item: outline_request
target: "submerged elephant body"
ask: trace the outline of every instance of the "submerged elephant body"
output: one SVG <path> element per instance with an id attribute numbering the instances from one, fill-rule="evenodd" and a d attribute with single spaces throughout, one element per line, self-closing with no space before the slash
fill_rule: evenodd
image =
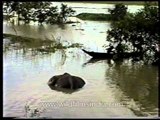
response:
<path id="1" fill-rule="evenodd" d="M 79 77 L 70 75 L 71 74 L 65 73 L 62 75 L 58 75 L 54 76 L 48 81 L 48 85 L 51 86 L 59 88 L 76 89 L 81 88 L 83 87 L 85 83 L 84 80 Z"/>

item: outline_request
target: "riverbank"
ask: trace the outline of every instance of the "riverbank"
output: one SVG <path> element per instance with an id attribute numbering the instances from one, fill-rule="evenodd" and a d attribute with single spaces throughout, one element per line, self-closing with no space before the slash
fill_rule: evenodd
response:
<path id="1" fill-rule="evenodd" d="M 10 48 L 8 47 L 11 46 L 15 48 L 16 49 L 26 48 L 30 49 L 31 48 L 33 50 L 41 52 L 46 53 L 54 52 L 59 49 L 75 48 L 79 48 L 83 46 L 82 45 L 78 43 L 74 43 L 66 45 L 65 45 L 59 41 L 54 39 L 53 40 L 47 39 L 43 40 L 45 39 L 37 39 L 28 37 L 20 36 L 9 34 L 4 34 L 3 32 L 3 39 L 5 39 L 10 40 L 9 41 L 7 45 L 6 43 L 4 49 L 4 51 L 8 49 L 6 48 Z M 5 40 L 4 41 L 5 44 L 5 41 Z"/>
<path id="2" fill-rule="evenodd" d="M 76 17 L 83 20 L 87 20 L 100 21 L 111 21 L 111 15 L 109 14 L 104 14 L 90 13 L 80 13 L 82 14 L 78 14 Z"/>

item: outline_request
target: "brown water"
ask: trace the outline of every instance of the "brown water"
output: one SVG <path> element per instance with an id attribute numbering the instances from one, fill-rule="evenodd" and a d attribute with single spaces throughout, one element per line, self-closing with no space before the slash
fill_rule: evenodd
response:
<path id="1" fill-rule="evenodd" d="M 10 41 L 9 39 L 3 39 L 4 42 L 3 47 L 4 48 L 3 55 L 3 116 L 8 117 L 30 117 L 63 118 L 90 118 L 97 117 L 95 118 L 122 117 L 158 117 L 158 68 L 150 65 L 144 65 L 140 62 L 134 63 L 128 60 L 115 62 L 106 60 L 91 60 L 90 56 L 86 55 L 80 48 L 72 48 L 64 50 L 58 50 L 54 53 L 47 54 L 43 54 L 31 50 L 34 49 L 34 45 L 30 46 L 25 46 L 22 48 L 17 48 L 12 44 L 6 47 Z M 23 25 L 14 25 L 5 21 L 3 23 L 3 33 L 16 34 L 12 27 L 16 29 L 18 35 L 23 36 L 46 39 L 45 38 L 52 39 L 54 37 L 60 40 L 63 44 L 72 43 L 82 43 L 85 49 L 96 51 L 105 51 L 102 44 L 106 44 L 106 32 L 110 27 L 110 22 L 105 22 L 83 21 L 83 23 L 70 24 L 62 26 L 54 25 L 50 25 L 38 26 L 37 24 Z M 72 93 L 51 90 L 47 84 L 48 81 L 52 76 L 65 73 L 66 72 L 78 76 L 84 79 L 86 83 L 82 89 Z M 38 109 L 39 113 L 33 113 L 34 109 Z M 26 106 L 30 106 L 30 110 L 25 109 Z"/>

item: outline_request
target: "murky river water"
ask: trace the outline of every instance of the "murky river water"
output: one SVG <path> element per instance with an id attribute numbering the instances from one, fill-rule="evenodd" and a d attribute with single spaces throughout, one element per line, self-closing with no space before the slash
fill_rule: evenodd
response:
<path id="1" fill-rule="evenodd" d="M 3 52 L 3 115 L 6 117 L 33 117 L 72 118 L 74 117 L 79 118 L 91 118 L 95 117 L 99 118 L 110 117 L 135 117 L 139 116 L 156 117 L 158 116 L 158 68 L 150 65 L 143 65 L 140 63 L 132 63 L 128 60 L 116 62 L 105 60 L 91 60 L 91 58 L 78 48 L 72 48 L 64 50 L 58 50 L 54 53 L 46 54 L 35 53 L 28 48 L 16 50 L 12 45 L 9 49 Z M 54 37 L 59 38 L 64 45 L 66 41 L 73 43 L 82 43 L 86 49 L 96 51 L 105 51 L 102 44 L 106 43 L 106 32 L 110 27 L 110 23 L 106 22 L 83 21 L 83 23 L 69 24 L 63 26 L 53 25 L 49 25 L 39 26 L 35 24 L 27 25 L 14 25 L 3 21 L 3 33 L 16 34 L 13 29 L 13 25 L 16 30 L 18 35 L 36 38 L 40 38 L 44 39 L 47 38 L 51 39 Z M 51 90 L 47 84 L 48 81 L 52 76 L 65 73 L 66 72 L 78 76 L 84 79 L 86 83 L 84 87 L 78 91 L 71 93 Z M 31 111 L 26 111 L 25 106 L 30 106 Z M 4 39 L 4 47 L 8 40 Z M 34 112 L 37 108 L 40 112 L 34 113 Z"/>

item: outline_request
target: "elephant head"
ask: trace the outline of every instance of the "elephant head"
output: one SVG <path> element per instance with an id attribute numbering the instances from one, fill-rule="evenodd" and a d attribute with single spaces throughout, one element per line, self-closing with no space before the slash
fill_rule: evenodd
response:
<path id="1" fill-rule="evenodd" d="M 67 73 L 62 74 L 64 75 L 56 75 L 51 78 L 48 82 L 48 85 L 53 88 L 55 89 L 56 87 L 56 89 L 63 88 L 68 89 L 75 90 L 79 88 L 82 88 L 84 86 L 85 82 L 82 78 L 75 76 L 73 76 Z"/>

